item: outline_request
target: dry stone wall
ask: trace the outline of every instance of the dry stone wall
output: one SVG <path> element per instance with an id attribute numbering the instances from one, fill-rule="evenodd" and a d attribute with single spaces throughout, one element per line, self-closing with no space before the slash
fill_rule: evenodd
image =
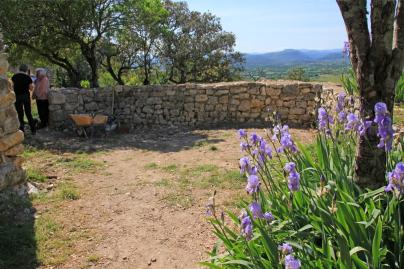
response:
<path id="1" fill-rule="evenodd" d="M 89 89 L 65 88 L 51 90 L 49 98 L 50 104 L 50 125 L 57 128 L 68 128 L 72 126 L 69 115 L 87 113 L 112 115 L 112 110 L 122 123 L 131 129 L 143 126 L 166 125 L 192 127 L 209 127 L 225 125 L 236 127 L 245 125 L 256 126 L 265 126 L 266 119 L 271 111 L 277 111 L 283 122 L 295 127 L 310 127 L 315 120 L 316 101 L 322 90 L 322 84 L 284 81 L 266 81 L 264 82 L 239 82 L 208 84 L 193 84 L 154 86 L 118 86 L 111 88 Z"/>
<path id="2" fill-rule="evenodd" d="M 10 87 L 10 84 L 6 76 L 6 71 L 8 70 L 7 55 L 2 52 L 1 35 L 0 38 L 0 190 L 1 190 L 9 186 L 13 186 L 25 180 L 25 173 L 21 166 L 22 164 L 22 157 L 18 156 L 23 152 L 24 148 L 22 144 L 24 137 L 23 133 L 19 129 L 19 123 L 14 105 L 15 100 L 15 96 Z"/>

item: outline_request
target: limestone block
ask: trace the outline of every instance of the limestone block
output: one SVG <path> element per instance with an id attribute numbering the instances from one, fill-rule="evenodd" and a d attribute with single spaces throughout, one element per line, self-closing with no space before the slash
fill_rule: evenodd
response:
<path id="1" fill-rule="evenodd" d="M 3 78 L 0 78 L 0 96 L 5 95 L 9 93 L 11 88 L 8 80 Z"/>
<path id="2" fill-rule="evenodd" d="M 239 105 L 240 103 L 240 101 L 235 99 L 231 99 L 230 104 L 233 105 Z"/>
<path id="3" fill-rule="evenodd" d="M 268 88 L 267 86 L 266 91 L 266 95 L 270 96 L 271 97 L 276 97 L 280 95 L 281 91 L 281 89 L 275 88 L 270 88 L 272 87 Z"/>
<path id="4" fill-rule="evenodd" d="M 0 109 L 3 109 L 9 107 L 9 106 L 14 104 L 15 100 L 15 96 L 14 92 L 8 92 L 7 94 L 0 96 Z"/>
<path id="5" fill-rule="evenodd" d="M 271 104 L 271 100 L 273 99 L 270 98 L 266 98 L 265 101 L 265 105 L 267 105 L 267 106 Z"/>
<path id="6" fill-rule="evenodd" d="M 16 145 L 10 148 L 6 151 L 5 151 L 4 155 L 9 156 L 16 156 L 22 154 L 24 150 L 24 148 L 23 144 L 20 144 Z"/>
<path id="7" fill-rule="evenodd" d="M 298 85 L 296 84 L 293 84 L 289 85 L 285 85 L 281 92 L 282 95 L 290 96 L 291 95 L 297 95 L 299 92 Z"/>
<path id="8" fill-rule="evenodd" d="M 219 98 L 219 103 L 222 104 L 227 104 L 229 100 L 229 97 L 225 95 L 220 97 Z"/>
<path id="9" fill-rule="evenodd" d="M 21 131 L 17 131 L 17 132 L 5 136 L 1 138 L 0 139 L 0 152 L 4 152 L 16 145 L 21 144 L 24 138 L 24 133 Z"/>
<path id="10" fill-rule="evenodd" d="M 48 98 L 49 100 L 49 104 L 54 104 L 52 105 L 59 104 L 64 104 L 66 102 L 66 98 L 65 95 L 59 92 L 55 91 L 50 91 Z"/>
<path id="11" fill-rule="evenodd" d="M 63 121 L 69 116 L 66 114 L 61 110 L 56 110 L 52 112 L 51 112 L 49 116 L 49 118 L 51 122 L 56 122 Z"/>
<path id="12" fill-rule="evenodd" d="M 193 103 L 187 103 L 189 104 L 184 104 L 184 110 L 187 111 L 193 111 L 195 107 Z"/>
<path id="13" fill-rule="evenodd" d="M 254 99 L 252 100 L 251 101 L 251 108 L 262 108 L 264 106 L 264 102 L 262 100 Z"/>
<path id="14" fill-rule="evenodd" d="M 208 96 L 206 95 L 198 95 L 195 97 L 195 101 L 198 102 L 204 102 L 208 101 Z"/>
<path id="15" fill-rule="evenodd" d="M 291 108 L 290 110 L 290 114 L 301 115 L 305 114 L 305 112 L 306 112 L 304 108 Z"/>
<path id="16" fill-rule="evenodd" d="M 85 104 L 85 109 L 90 111 L 94 111 L 98 109 L 98 106 L 96 102 L 92 102 Z"/>
<path id="17" fill-rule="evenodd" d="M 14 163 L 8 163 L 0 165 L 0 190 L 5 188 L 9 186 L 13 186 L 25 180 L 25 174 L 24 170 L 20 169 L 12 164 Z"/>
<path id="18" fill-rule="evenodd" d="M 0 75 L 2 75 L 6 74 L 7 70 L 8 70 L 9 66 L 7 59 L 7 54 L 5 53 L 0 53 Z"/>
<path id="19" fill-rule="evenodd" d="M 218 102 L 218 97 L 213 96 L 209 96 L 208 99 L 208 103 L 212 105 L 216 105 Z"/>
<path id="20" fill-rule="evenodd" d="M 153 109 L 151 106 L 146 106 L 141 110 L 144 112 L 148 114 L 152 114 L 154 110 Z"/>
<path id="21" fill-rule="evenodd" d="M 20 125 L 18 120 L 16 111 L 15 111 L 14 107 L 9 107 L 8 109 L 1 111 L 0 112 L 0 137 L 3 136 L 13 133 L 17 131 L 18 131 Z"/>
<path id="22" fill-rule="evenodd" d="M 241 93 L 243 94 L 239 94 L 239 98 L 242 99 L 249 99 L 250 98 L 250 94 L 248 93 Z"/>
<path id="23" fill-rule="evenodd" d="M 230 92 L 228 91 L 230 90 L 224 89 L 220 90 L 216 90 L 215 92 L 215 95 L 219 96 L 226 95 Z"/>
<path id="24" fill-rule="evenodd" d="M 251 104 L 249 100 L 245 100 L 241 101 L 241 102 L 238 108 L 240 112 L 241 111 L 249 111 L 251 107 Z"/>

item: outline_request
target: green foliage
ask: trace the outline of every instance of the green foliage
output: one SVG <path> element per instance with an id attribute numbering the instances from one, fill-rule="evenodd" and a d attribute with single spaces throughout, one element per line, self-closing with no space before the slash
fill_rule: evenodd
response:
<path id="1" fill-rule="evenodd" d="M 283 155 L 277 155 L 265 162 L 265 168 L 258 171 L 261 182 L 260 191 L 252 195 L 253 200 L 259 202 L 263 212 L 270 211 L 274 217 L 273 222 L 260 218 L 254 218 L 251 211 L 245 211 L 252 221 L 253 231 L 251 240 L 247 240 L 240 232 L 240 220 L 233 212 L 226 212 L 227 220 L 221 217 L 213 202 L 211 221 L 214 233 L 218 238 L 218 242 L 210 253 L 210 259 L 200 264 L 210 268 L 284 268 L 285 255 L 277 247 L 284 243 L 289 243 L 294 248 L 293 255 L 300 260 L 303 268 L 400 268 L 404 260 L 404 228 L 402 218 L 404 211 L 404 198 L 396 193 L 385 193 L 384 187 L 374 190 L 362 189 L 353 182 L 355 162 L 356 135 L 343 131 L 343 126 L 337 124 L 337 128 L 330 133 L 322 132 L 318 134 L 315 144 L 308 148 L 299 144 L 299 151 L 294 154 L 287 150 Z M 300 189 L 293 193 L 288 189 L 287 178 L 283 171 L 286 162 L 294 162 L 300 175 Z M 388 169 L 391 171 L 397 162 L 402 161 L 403 153 L 403 145 L 399 143 L 395 145 L 395 151 L 389 154 Z M 243 201 L 240 206 L 245 209 L 249 202 Z M 249 151 L 253 160 L 254 155 Z"/>
<path id="2" fill-rule="evenodd" d="M 80 83 L 80 87 L 84 89 L 86 89 L 90 88 L 90 82 L 87 80 L 82 80 Z"/>
<path id="3" fill-rule="evenodd" d="M 306 73 L 305 69 L 300 67 L 295 67 L 297 68 L 293 68 L 289 70 L 288 69 L 287 79 L 301 81 L 309 81 L 309 78 L 306 74 Z"/>
<path id="4" fill-rule="evenodd" d="M 350 69 L 346 72 L 348 73 L 342 73 L 341 78 L 341 82 L 346 93 L 350 95 L 359 95 L 359 89 L 354 71 L 351 69 Z"/>
<path id="5" fill-rule="evenodd" d="M 402 75 L 398 81 L 397 83 L 395 97 L 395 102 L 398 103 L 404 103 L 404 75 Z"/>

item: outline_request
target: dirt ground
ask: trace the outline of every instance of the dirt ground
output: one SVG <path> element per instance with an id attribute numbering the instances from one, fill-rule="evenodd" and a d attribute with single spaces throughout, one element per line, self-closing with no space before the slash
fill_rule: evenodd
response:
<path id="1" fill-rule="evenodd" d="M 56 192 L 58 181 L 66 179 L 78 189 L 79 198 L 56 202 L 40 199 L 34 203 L 36 223 L 45 217 L 53 219 L 63 231 L 63 236 L 51 245 L 46 242 L 41 243 L 42 252 L 38 268 L 156 268 L 198 268 L 198 262 L 208 258 L 207 252 L 213 247 L 215 239 L 205 215 L 207 200 L 216 189 L 219 208 L 233 208 L 233 202 L 244 196 L 245 179 L 239 177 L 238 162 L 241 154 L 235 128 L 226 130 L 198 130 L 192 131 L 170 130 L 141 130 L 131 134 L 123 134 L 101 139 L 85 140 L 74 137 L 70 134 L 52 133 L 48 131 L 39 131 L 35 137 L 27 137 L 26 143 L 32 148 L 53 154 L 45 158 L 48 153 L 36 154 L 28 158 L 26 166 L 36 166 L 49 178 L 58 178 L 50 183 L 49 193 Z M 71 166 L 59 166 L 55 164 L 61 162 L 83 152 L 97 166 L 73 170 L 81 165 L 78 161 Z M 300 141 L 307 142 L 313 138 L 313 130 L 292 130 L 292 134 Z M 56 240 L 59 234 L 55 231 L 50 237 Z M 263 135 L 263 130 L 254 130 Z"/>

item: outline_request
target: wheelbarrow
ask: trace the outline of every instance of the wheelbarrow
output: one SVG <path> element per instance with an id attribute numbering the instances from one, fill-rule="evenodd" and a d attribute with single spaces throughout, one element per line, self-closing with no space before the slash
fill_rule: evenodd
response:
<path id="1" fill-rule="evenodd" d="M 108 116 L 103 115 L 99 114 L 95 115 L 85 114 L 69 114 L 70 117 L 74 123 L 76 128 L 76 131 L 79 136 L 83 136 L 87 138 L 88 138 L 88 134 L 86 133 L 90 132 L 90 136 L 92 137 L 94 130 L 95 127 L 99 126 L 104 127 L 101 129 L 105 130 L 105 124 L 106 126 L 108 120 Z"/>

